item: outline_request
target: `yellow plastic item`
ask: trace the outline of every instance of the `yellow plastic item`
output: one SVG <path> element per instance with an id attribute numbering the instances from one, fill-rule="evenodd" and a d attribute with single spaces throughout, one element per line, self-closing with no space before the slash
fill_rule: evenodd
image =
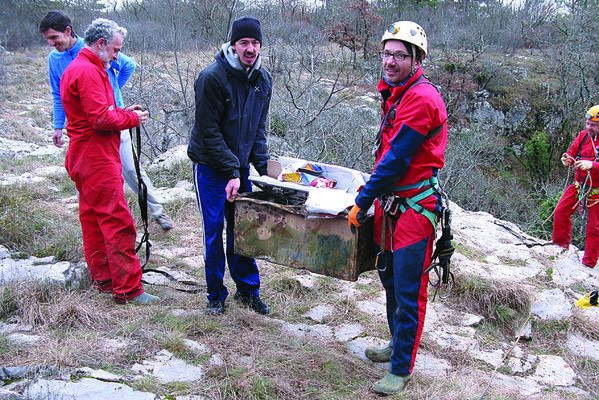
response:
<path id="1" fill-rule="evenodd" d="M 282 176 L 282 181 L 285 182 L 293 182 L 297 183 L 301 181 L 301 174 L 298 172 L 291 172 L 287 173 L 283 173 Z"/>
<path id="2" fill-rule="evenodd" d="M 590 307 L 596 307 L 599 305 L 597 304 L 593 305 L 592 303 L 591 305 L 591 296 L 592 292 L 586 294 L 582 297 L 575 303 L 577 307 L 584 309 Z"/>

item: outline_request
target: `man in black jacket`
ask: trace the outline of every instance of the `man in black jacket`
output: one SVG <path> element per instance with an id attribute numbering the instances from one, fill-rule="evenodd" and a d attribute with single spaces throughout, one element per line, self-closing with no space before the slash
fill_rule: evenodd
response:
<path id="1" fill-rule="evenodd" d="M 225 269 L 225 256 L 222 237 L 225 219 L 227 224 L 226 239 L 226 258 L 231 276 L 237 287 L 234 299 L 261 314 L 268 314 L 270 309 L 259 297 L 260 277 L 255 259 L 233 254 L 234 229 L 234 201 L 238 192 L 251 191 L 251 183 L 248 178 L 250 161 L 261 176 L 267 174 L 267 162 L 269 157 L 266 144 L 266 122 L 272 90 L 272 80 L 270 75 L 261 65 L 260 53 L 262 42 L 261 24 L 256 18 L 243 17 L 233 21 L 230 42 L 223 44 L 213 63 L 200 73 L 195 83 L 195 119 L 188 147 L 188 155 L 193 162 L 194 182 L 198 204 L 204 227 L 204 256 L 208 297 L 207 312 L 215 314 L 223 314 L 228 290 L 223 281 Z"/>

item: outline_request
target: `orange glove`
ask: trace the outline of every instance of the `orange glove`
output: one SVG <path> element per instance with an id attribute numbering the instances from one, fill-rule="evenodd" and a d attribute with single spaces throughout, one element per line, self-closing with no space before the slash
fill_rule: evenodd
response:
<path id="1" fill-rule="evenodd" d="M 348 226 L 354 234 L 356 230 L 355 228 L 359 227 L 365 223 L 367 219 L 367 211 L 361 209 L 358 205 L 354 205 L 348 215 Z"/>

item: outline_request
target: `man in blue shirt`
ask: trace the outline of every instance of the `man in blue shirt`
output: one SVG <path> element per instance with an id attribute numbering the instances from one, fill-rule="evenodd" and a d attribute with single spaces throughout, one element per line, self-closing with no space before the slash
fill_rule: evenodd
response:
<path id="1" fill-rule="evenodd" d="M 55 47 L 48 55 L 48 72 L 52 95 L 53 125 L 54 129 L 53 142 L 58 148 L 64 146 L 63 133 L 66 118 L 60 96 L 60 80 L 65 69 L 78 55 L 84 45 L 83 39 L 75 34 L 69 16 L 59 11 L 50 11 L 40 23 L 40 31 L 50 46 Z M 121 89 L 133 74 L 136 66 L 131 58 L 119 52 L 117 60 L 113 61 L 107 69 L 108 76 L 115 96 L 116 106 L 123 108 L 124 104 Z M 134 192 L 138 194 L 138 183 L 131 145 L 131 140 L 128 131 L 122 131 L 121 136 L 120 153 L 123 178 Z M 150 214 L 165 232 L 175 227 L 172 219 L 163 212 L 161 201 L 156 194 L 153 184 L 142 168 L 141 171 L 142 178 L 147 187 L 147 202 Z"/>

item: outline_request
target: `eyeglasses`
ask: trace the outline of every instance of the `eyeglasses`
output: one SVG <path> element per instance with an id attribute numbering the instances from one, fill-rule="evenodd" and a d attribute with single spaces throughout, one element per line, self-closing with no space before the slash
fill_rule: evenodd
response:
<path id="1" fill-rule="evenodd" d="M 379 54 L 383 60 L 387 60 L 392 57 L 396 62 L 400 62 L 411 56 L 408 54 L 403 53 L 398 51 L 398 52 L 393 53 L 385 51 L 383 52 L 379 52 Z"/>

